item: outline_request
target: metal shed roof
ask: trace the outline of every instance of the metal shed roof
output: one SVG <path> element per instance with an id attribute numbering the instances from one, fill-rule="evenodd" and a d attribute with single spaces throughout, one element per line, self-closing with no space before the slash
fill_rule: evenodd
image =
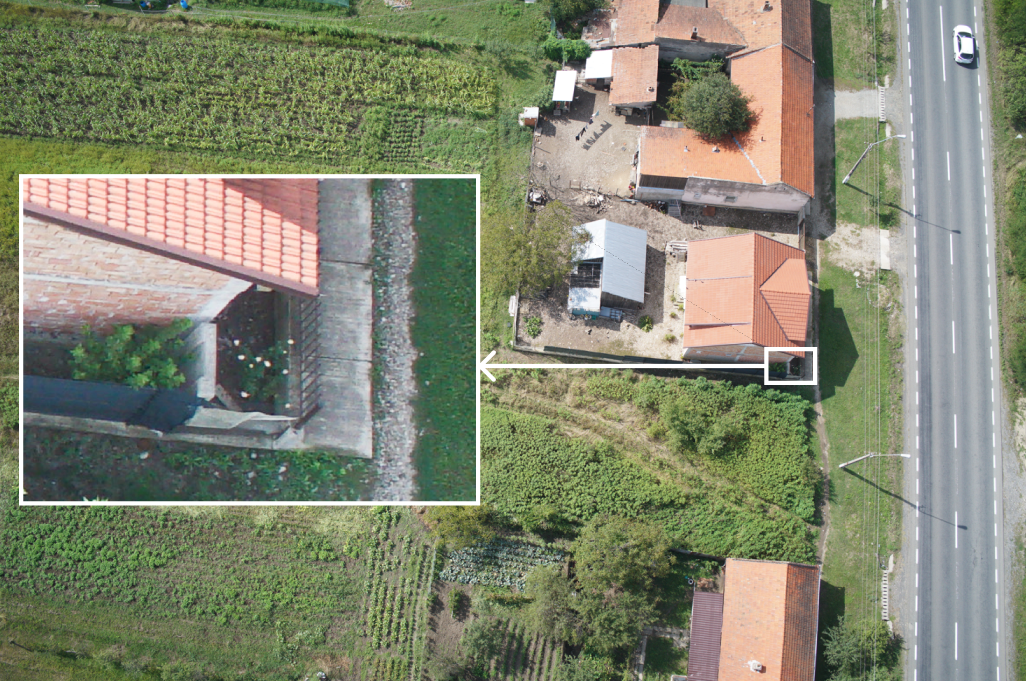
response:
<path id="1" fill-rule="evenodd" d="M 585 70 L 585 79 L 612 78 L 612 72 L 613 50 L 601 50 L 593 52 L 591 56 L 587 58 Z"/>
<path id="2" fill-rule="evenodd" d="M 553 93 L 552 100 L 558 102 L 568 102 L 573 100 L 574 96 L 577 76 L 577 72 L 573 70 L 556 71 L 555 78 L 555 83 Z"/>
<path id="3" fill-rule="evenodd" d="M 597 288 L 571 288 L 569 292 L 568 308 L 572 311 L 579 310 L 598 312 L 601 307 L 601 291 Z"/>
<path id="4" fill-rule="evenodd" d="M 579 260 L 603 259 L 602 292 L 644 303 L 644 293 L 647 238 L 647 231 L 615 223 L 604 219 L 581 225 L 591 236 L 591 240 L 579 252 Z"/>
<path id="5" fill-rule="evenodd" d="M 691 625 L 691 635 L 688 662 L 688 681 L 717 681 L 719 670 L 724 595 L 719 593 L 696 592 L 694 596 Z"/>

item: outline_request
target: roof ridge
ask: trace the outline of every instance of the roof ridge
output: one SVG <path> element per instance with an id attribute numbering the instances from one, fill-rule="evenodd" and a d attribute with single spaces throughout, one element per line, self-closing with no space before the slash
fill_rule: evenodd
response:
<path id="1" fill-rule="evenodd" d="M 800 57 L 804 59 L 811 64 L 815 64 L 815 59 L 807 56 L 801 52 L 796 48 L 790 45 L 786 42 L 782 41 L 781 44 L 795 54 Z"/>
<path id="2" fill-rule="evenodd" d="M 763 185 L 767 184 L 758 168 L 754 162 L 743 147 L 736 138 L 732 133 L 731 138 L 744 156 L 747 159 L 761 181 Z"/>

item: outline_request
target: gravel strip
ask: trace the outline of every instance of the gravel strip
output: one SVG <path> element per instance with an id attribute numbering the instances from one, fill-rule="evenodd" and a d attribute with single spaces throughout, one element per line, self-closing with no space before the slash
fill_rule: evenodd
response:
<path id="1" fill-rule="evenodd" d="M 416 442 L 413 402 L 418 392 L 413 366 L 417 355 L 411 339 L 410 323 L 414 315 L 410 277 L 413 269 L 416 251 L 416 239 L 413 227 L 413 187 L 411 181 L 382 181 L 375 188 L 373 202 L 374 326 L 374 458 L 377 468 L 377 483 L 371 499 L 383 501 L 411 501 L 416 494 L 413 454 Z"/>

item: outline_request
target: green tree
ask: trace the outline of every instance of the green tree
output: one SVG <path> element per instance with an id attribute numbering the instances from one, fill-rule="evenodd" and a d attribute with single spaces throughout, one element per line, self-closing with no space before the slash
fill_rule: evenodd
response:
<path id="1" fill-rule="evenodd" d="M 552 17 L 558 22 L 563 22 L 572 20 L 582 16 L 595 9 L 606 6 L 605 0 L 553 0 L 551 9 Z"/>
<path id="2" fill-rule="evenodd" d="M 652 597 L 643 593 L 614 588 L 601 593 L 595 592 L 581 594 L 577 605 L 581 618 L 586 624 L 585 650 L 600 656 L 611 656 L 631 648 L 636 645 L 642 629 L 657 620 L 657 612 Z"/>
<path id="3" fill-rule="evenodd" d="M 574 609 L 570 582 L 562 573 L 560 568 L 553 566 L 542 566 L 534 569 L 527 576 L 526 592 L 533 600 L 525 607 L 525 620 L 534 632 L 543 637 L 571 643 L 579 643 L 582 632 L 582 621 Z"/>
<path id="4" fill-rule="evenodd" d="M 823 633 L 823 644 L 824 658 L 831 670 L 829 678 L 833 681 L 847 681 L 864 678 L 867 673 L 876 678 L 884 680 L 895 678 L 900 671 L 898 667 L 901 645 L 900 639 L 892 635 L 882 620 L 870 620 L 856 621 L 842 616 L 838 623 Z"/>
<path id="5" fill-rule="evenodd" d="M 502 649 L 504 636 L 504 629 L 502 620 L 489 617 L 475 617 L 465 628 L 461 641 L 462 646 L 467 655 L 479 662 L 488 660 L 498 655 Z"/>
<path id="6" fill-rule="evenodd" d="M 586 524 L 574 544 L 573 552 L 577 568 L 577 581 L 585 593 L 605 593 L 611 588 L 621 588 L 647 594 L 651 589 L 653 579 L 667 575 L 672 564 L 669 541 L 663 528 L 644 519 L 631 519 L 606 515 L 595 517 Z"/>
<path id="7" fill-rule="evenodd" d="M 476 543 L 488 541 L 495 537 L 493 509 L 487 503 L 476 506 L 433 506 L 426 514 L 427 520 L 432 529 L 432 534 L 453 549 L 464 548 Z"/>
<path id="8" fill-rule="evenodd" d="M 722 72 L 715 72 L 695 81 L 679 80 L 674 86 L 666 110 L 671 117 L 682 121 L 690 128 L 702 135 L 715 139 L 723 137 L 729 134 L 746 130 L 754 115 L 748 106 L 752 98 L 746 95 Z"/>
<path id="9" fill-rule="evenodd" d="M 485 216 L 482 220 L 482 247 L 481 266 L 483 287 L 501 296 L 510 295 L 518 289 L 525 295 L 532 295 L 564 280 L 568 277 L 580 248 L 589 238 L 587 232 L 576 225 L 570 208 L 559 201 L 554 201 L 536 212 L 526 211 L 507 214 Z"/>
<path id="10" fill-rule="evenodd" d="M 554 34 L 550 34 L 542 45 L 542 48 L 547 57 L 553 61 L 562 63 L 587 59 L 591 54 L 592 50 L 589 44 L 583 40 L 578 40 L 558 39 Z"/>

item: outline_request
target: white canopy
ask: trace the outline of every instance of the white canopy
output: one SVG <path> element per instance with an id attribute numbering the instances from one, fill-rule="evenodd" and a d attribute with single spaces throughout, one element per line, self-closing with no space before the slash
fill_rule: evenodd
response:
<path id="1" fill-rule="evenodd" d="M 571 311 L 580 310 L 594 312 L 599 312 L 601 305 L 601 292 L 599 288 L 571 288 L 569 292 L 569 304 L 568 306 Z"/>
<path id="2" fill-rule="evenodd" d="M 571 102 L 574 96 L 577 74 L 575 70 L 556 71 L 554 89 L 552 99 L 555 102 Z"/>
<path id="3" fill-rule="evenodd" d="M 585 78 L 589 80 L 596 79 L 612 78 L 612 66 L 613 50 L 600 50 L 593 53 L 586 61 L 585 74 Z"/>

